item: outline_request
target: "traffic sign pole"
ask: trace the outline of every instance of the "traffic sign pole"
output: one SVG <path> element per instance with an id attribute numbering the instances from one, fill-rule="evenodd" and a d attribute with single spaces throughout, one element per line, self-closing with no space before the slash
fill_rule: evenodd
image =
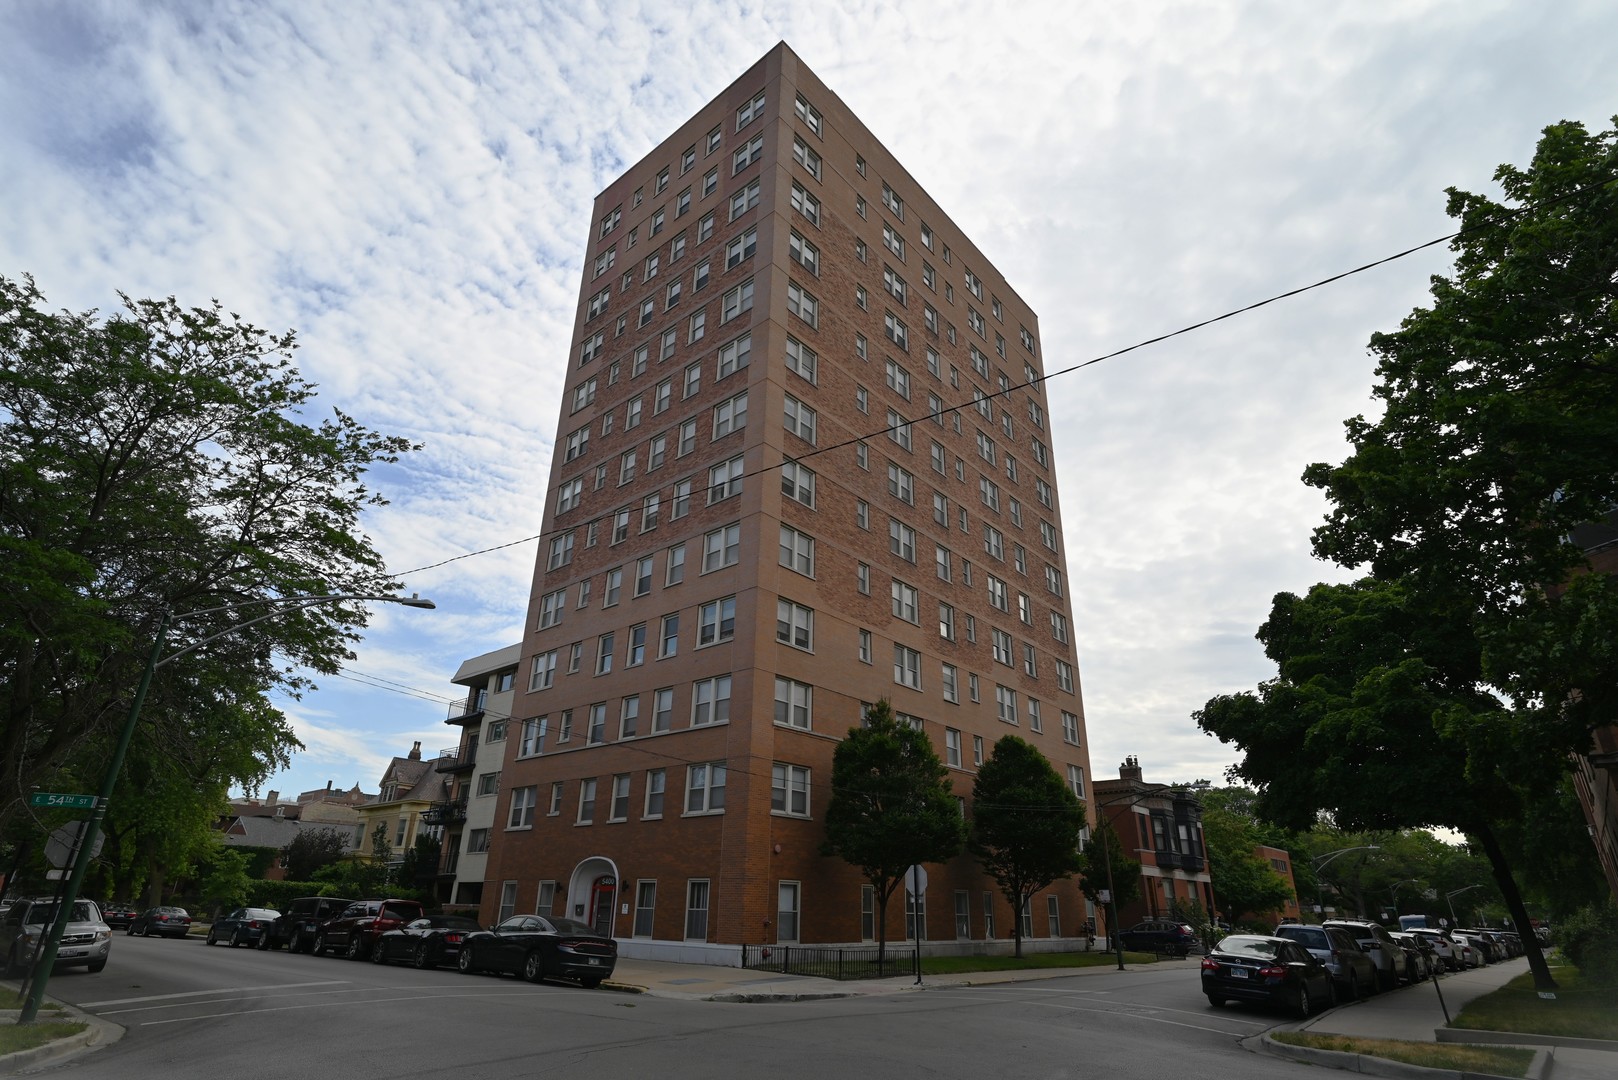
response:
<path id="1" fill-rule="evenodd" d="M 19 1024 L 33 1023 L 42 1004 L 47 984 L 90 860 L 91 854 L 132 738 L 147 691 L 161 657 L 171 613 L 165 607 L 159 623 L 150 656 L 134 695 L 128 718 L 106 772 L 101 793 L 79 838 L 79 847 L 50 932 L 41 943 L 34 967 L 34 979 L 18 1020 Z"/>

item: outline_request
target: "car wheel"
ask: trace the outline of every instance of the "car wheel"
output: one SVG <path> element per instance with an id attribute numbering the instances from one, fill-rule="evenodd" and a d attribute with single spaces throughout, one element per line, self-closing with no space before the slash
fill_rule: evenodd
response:
<path id="1" fill-rule="evenodd" d="M 581 986 L 585 989 L 592 990 L 598 988 L 603 980 L 599 977 L 587 977 L 581 979 Z"/>
<path id="2" fill-rule="evenodd" d="M 142 929 L 141 936 L 148 938 L 152 935 L 152 930 L 150 924 L 146 924 Z"/>
<path id="3" fill-rule="evenodd" d="M 525 980 L 534 983 L 543 982 L 544 978 L 543 960 L 538 950 L 536 949 L 529 952 L 525 957 L 522 974 Z"/>
<path id="4" fill-rule="evenodd" d="M 244 942 L 242 929 L 238 928 L 233 932 L 229 943 L 232 948 L 240 947 Z"/>
<path id="5" fill-rule="evenodd" d="M 205 944 L 209 946 L 213 946 L 217 944 L 217 937 L 214 930 L 211 928 L 205 940 Z"/>
<path id="6" fill-rule="evenodd" d="M 1224 1006 L 1227 999 L 1221 996 L 1211 994 L 1207 995 L 1210 1006 L 1217 1008 Z"/>
<path id="7" fill-rule="evenodd" d="M 351 961 L 357 961 L 363 959 L 366 953 L 364 941 L 357 931 L 351 935 L 345 951 L 346 958 Z"/>
<path id="8" fill-rule="evenodd" d="M 1398 982 L 1398 978 L 1397 973 L 1390 967 L 1385 973 L 1379 972 L 1380 989 L 1384 991 L 1390 991 L 1397 988 Z"/>
<path id="9" fill-rule="evenodd" d="M 436 963 L 432 960 L 427 942 L 423 941 L 417 944 L 412 957 L 413 966 L 419 970 L 426 970 L 436 968 Z"/>
<path id="10" fill-rule="evenodd" d="M 474 973 L 476 969 L 473 962 L 472 951 L 464 945 L 458 956 L 456 966 L 460 973 L 465 974 L 470 974 Z"/>
<path id="11" fill-rule="evenodd" d="M 1296 990 L 1292 1011 L 1297 1019 L 1307 1019 L 1312 1013 L 1312 1003 L 1306 983 L 1301 983 Z"/>
<path id="12" fill-rule="evenodd" d="M 135 928 L 133 922 L 126 927 L 126 936 L 135 936 Z"/>
<path id="13" fill-rule="evenodd" d="M 15 946 L 8 952 L 4 966 L 4 973 L 6 977 L 13 977 L 21 974 L 23 965 L 20 962 L 19 956 L 17 948 Z"/>
<path id="14" fill-rule="evenodd" d="M 326 941 L 325 936 L 322 932 L 315 937 L 311 951 L 313 955 L 320 956 L 325 954 L 326 950 Z"/>
<path id="15" fill-rule="evenodd" d="M 86 970 L 91 973 L 98 973 L 104 970 L 107 964 L 107 959 L 103 959 L 89 963 Z"/>
<path id="16" fill-rule="evenodd" d="M 379 939 L 372 947 L 370 951 L 370 958 L 374 964 L 381 965 L 386 965 L 388 958 L 387 951 L 382 940 Z"/>
<path id="17" fill-rule="evenodd" d="M 1323 1008 L 1327 1010 L 1335 1008 L 1338 1003 L 1338 999 L 1335 982 L 1328 978 L 1326 981 L 1326 987 L 1327 993 L 1326 1002 Z"/>

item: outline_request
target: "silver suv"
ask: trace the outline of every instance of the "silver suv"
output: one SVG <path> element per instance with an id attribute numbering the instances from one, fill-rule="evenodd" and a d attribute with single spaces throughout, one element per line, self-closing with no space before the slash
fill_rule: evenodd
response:
<path id="1" fill-rule="evenodd" d="M 6 974 L 18 974 L 33 964 L 43 938 L 49 933 L 57 915 L 57 901 L 48 898 L 22 900 L 12 905 L 0 920 L 0 949 L 4 953 Z M 84 966 L 92 973 L 104 970 L 110 954 L 112 930 L 103 920 L 98 907 L 92 900 L 75 900 L 71 915 L 58 949 L 55 967 Z"/>
<path id="2" fill-rule="evenodd" d="M 1328 920 L 1321 925 L 1346 931 L 1376 964 L 1379 989 L 1392 990 L 1398 985 L 1404 958 L 1403 950 L 1385 928 L 1376 923 L 1354 920 Z"/>
<path id="3" fill-rule="evenodd" d="M 1379 983 L 1376 965 L 1349 933 L 1336 927 L 1289 923 L 1277 926 L 1273 935 L 1295 941 L 1323 963 L 1331 974 L 1340 1000 L 1351 1001 L 1374 994 Z"/>

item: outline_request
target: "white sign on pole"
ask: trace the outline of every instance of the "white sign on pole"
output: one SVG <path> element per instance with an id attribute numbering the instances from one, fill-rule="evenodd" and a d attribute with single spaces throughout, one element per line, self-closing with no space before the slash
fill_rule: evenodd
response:
<path id="1" fill-rule="evenodd" d="M 907 896 L 913 896 L 916 892 L 925 893 L 928 885 L 928 876 L 925 867 L 918 865 L 913 865 L 905 871 L 904 881 Z"/>

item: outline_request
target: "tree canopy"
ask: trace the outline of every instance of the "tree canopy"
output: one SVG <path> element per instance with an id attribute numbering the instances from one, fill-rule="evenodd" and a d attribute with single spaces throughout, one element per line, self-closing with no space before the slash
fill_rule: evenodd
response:
<path id="1" fill-rule="evenodd" d="M 396 590 L 359 522 L 365 508 L 383 501 L 362 482 L 368 468 L 412 449 L 404 439 L 373 433 L 340 411 L 316 423 L 305 416 L 315 392 L 291 364 L 294 335 L 266 333 L 218 305 L 186 309 L 173 299 L 124 301 L 113 315 L 51 311 L 31 279 L 0 279 L 0 680 L 0 830 L 25 811 L 27 788 L 77 768 L 92 770 L 122 722 L 164 610 L 202 614 L 174 622 L 169 633 L 173 654 L 226 630 L 226 635 L 161 667 L 151 687 L 135 747 L 146 741 L 153 757 L 202 741 L 213 779 L 250 788 L 279 767 L 298 744 L 286 720 L 265 699 L 273 688 L 295 693 L 309 685 L 307 672 L 334 673 L 367 617 L 358 602 L 285 609 L 259 622 L 265 599 L 303 595 L 385 594 Z M 197 771 L 158 774 L 157 783 L 184 783 Z"/>
<path id="2" fill-rule="evenodd" d="M 972 821 L 967 845 L 999 887 L 1018 916 L 1036 893 L 1059 878 L 1077 873 L 1080 868 L 1078 845 L 1086 821 L 1084 805 L 1039 750 L 1027 741 L 1009 733 L 996 742 L 973 783 Z M 1022 918 L 1013 917 L 1015 955 L 1022 956 Z"/>
<path id="3" fill-rule="evenodd" d="M 885 698 L 868 708 L 862 726 L 851 728 L 834 752 L 823 855 L 840 857 L 860 869 L 873 888 L 876 902 L 879 955 L 886 951 L 886 904 L 911 864 L 947 862 L 961 851 L 966 827 L 952 790 L 948 770 L 922 730 L 898 720 Z"/>

